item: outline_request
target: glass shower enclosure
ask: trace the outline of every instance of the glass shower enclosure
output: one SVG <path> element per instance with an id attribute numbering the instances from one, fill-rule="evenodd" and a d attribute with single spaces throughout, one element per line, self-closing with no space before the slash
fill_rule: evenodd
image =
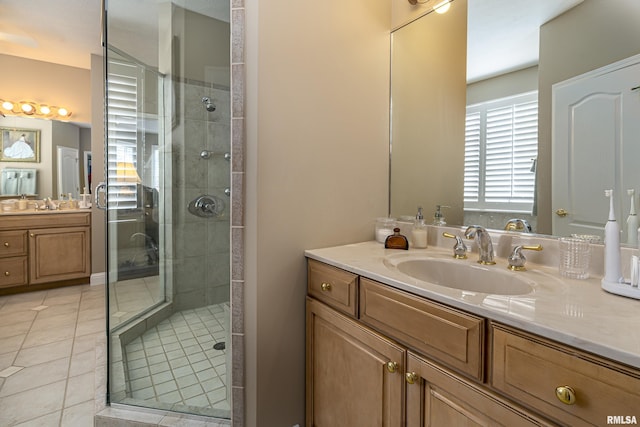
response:
<path id="1" fill-rule="evenodd" d="M 163 2 L 155 0 L 107 0 L 105 7 L 105 66 L 106 130 L 104 206 L 107 211 L 107 260 L 109 349 L 108 402 L 222 418 L 230 418 L 230 386 L 227 376 L 231 350 L 229 337 L 230 253 L 230 115 L 229 2 L 220 0 Z"/>

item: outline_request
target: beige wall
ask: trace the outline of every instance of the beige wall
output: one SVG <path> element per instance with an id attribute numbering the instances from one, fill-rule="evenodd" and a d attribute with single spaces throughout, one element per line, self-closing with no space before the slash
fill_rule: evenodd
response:
<path id="1" fill-rule="evenodd" d="M 247 0 L 246 85 L 246 117 L 247 121 L 245 295 L 247 425 L 270 426 L 290 426 L 304 423 L 304 357 L 306 266 L 303 250 L 368 240 L 373 236 L 373 218 L 387 213 L 389 57 L 390 6 L 388 0 L 293 2 L 285 0 Z"/>
<path id="2" fill-rule="evenodd" d="M 71 121 L 90 124 L 91 118 L 90 85 L 89 70 L 5 55 L 0 54 L 0 66 L 3 71 L 0 81 L 0 98 L 17 101 L 27 100 L 59 106 L 64 106 L 72 112 Z"/>
<path id="3" fill-rule="evenodd" d="M 636 0 L 617 0 L 612 2 L 597 0 L 585 0 L 582 4 L 541 27 L 539 74 L 539 134 L 538 179 L 539 188 L 538 199 L 538 232 L 550 234 L 552 209 L 551 202 L 551 86 L 572 77 L 634 55 L 640 53 L 640 27 L 639 23 L 640 11 L 640 3 Z"/>
<path id="4" fill-rule="evenodd" d="M 538 67 L 534 66 L 525 69 L 512 72 L 467 85 L 467 105 L 471 105 L 497 99 L 516 95 L 527 92 L 538 90 Z"/>

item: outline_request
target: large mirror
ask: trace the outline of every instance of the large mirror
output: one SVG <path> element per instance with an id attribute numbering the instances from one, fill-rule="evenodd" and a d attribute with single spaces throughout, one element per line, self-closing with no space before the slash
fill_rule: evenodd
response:
<path id="1" fill-rule="evenodd" d="M 394 31 L 392 35 L 392 78 L 390 215 L 397 217 L 415 214 L 416 205 L 424 205 L 427 222 L 437 205 L 451 206 L 443 212 L 449 225 L 479 223 L 489 228 L 503 229 L 509 218 L 525 218 L 537 234 L 554 234 L 553 218 L 560 207 L 552 202 L 553 181 L 552 128 L 552 86 L 640 53 L 640 3 L 636 0 L 549 0 L 533 2 L 525 0 L 455 0 L 446 15 L 430 13 Z M 523 154 L 521 168 L 531 179 L 532 197 L 515 202 L 515 208 L 484 207 L 473 211 L 464 201 L 470 188 L 464 184 L 465 156 L 465 112 L 459 109 L 494 99 L 502 99 L 521 94 L 533 96 L 532 108 L 537 109 L 537 127 L 533 155 Z M 452 87 L 447 79 L 460 73 L 459 56 L 461 48 L 470 69 L 465 70 L 466 81 L 458 82 L 464 88 Z M 586 197 L 601 200 L 597 214 L 605 223 L 608 203 L 599 189 Z M 420 67 L 431 67 L 442 62 L 450 62 L 434 76 L 420 72 Z M 630 206 L 629 200 L 618 204 L 618 217 L 624 222 Z M 411 103 L 422 97 L 423 106 L 408 105 L 401 96 L 413 88 Z M 466 43 L 452 45 L 450 41 L 466 32 Z M 405 111 L 428 111 L 410 121 Z M 462 30 L 455 26 L 462 18 L 469 26 Z M 626 186 L 617 182 L 619 192 L 626 196 Z M 556 164 L 558 168 L 576 168 L 575 164 Z M 446 133 L 430 134 L 433 128 L 446 129 Z M 529 28 L 520 34 L 508 32 L 518 28 Z M 411 177 L 403 178 L 400 171 L 411 171 Z M 441 43 L 448 43 L 445 51 L 437 51 Z M 502 51 L 503 56 L 493 56 L 493 50 Z M 438 92 L 443 86 L 447 93 L 439 97 Z"/>
<path id="2" fill-rule="evenodd" d="M 66 197 L 70 192 L 73 198 L 78 199 L 85 188 L 91 188 L 91 130 L 88 125 L 54 120 L 9 116 L 1 118 L 0 123 L 8 140 L 15 144 L 13 134 L 18 135 L 18 140 L 23 133 L 28 144 L 33 139 L 33 157 L 20 159 L 20 162 L 6 156 L 0 160 L 0 198 L 16 198 L 25 193 L 28 197 L 60 199 L 62 193 Z"/>

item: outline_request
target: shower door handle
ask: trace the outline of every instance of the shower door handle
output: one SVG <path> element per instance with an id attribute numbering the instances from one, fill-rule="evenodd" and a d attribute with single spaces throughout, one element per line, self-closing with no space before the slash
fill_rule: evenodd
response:
<path id="1" fill-rule="evenodd" d="M 104 205 L 100 203 L 100 193 L 104 194 L 104 198 L 105 202 L 106 202 L 107 193 L 106 192 L 106 183 L 102 182 L 97 185 L 95 189 L 95 204 L 98 209 L 105 210 L 107 209 L 106 203 Z"/>

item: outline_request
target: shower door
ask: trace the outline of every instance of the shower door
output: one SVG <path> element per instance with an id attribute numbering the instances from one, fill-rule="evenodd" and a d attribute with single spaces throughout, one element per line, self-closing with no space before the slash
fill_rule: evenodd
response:
<path id="1" fill-rule="evenodd" d="M 229 1 L 175 2 L 109 0 L 107 7 L 106 89 L 107 109 L 106 191 L 108 256 L 107 277 L 109 293 L 109 402 L 223 418 L 230 416 L 230 385 L 226 374 L 231 352 L 229 339 L 230 259 L 229 185 L 230 179 L 230 49 Z"/>

